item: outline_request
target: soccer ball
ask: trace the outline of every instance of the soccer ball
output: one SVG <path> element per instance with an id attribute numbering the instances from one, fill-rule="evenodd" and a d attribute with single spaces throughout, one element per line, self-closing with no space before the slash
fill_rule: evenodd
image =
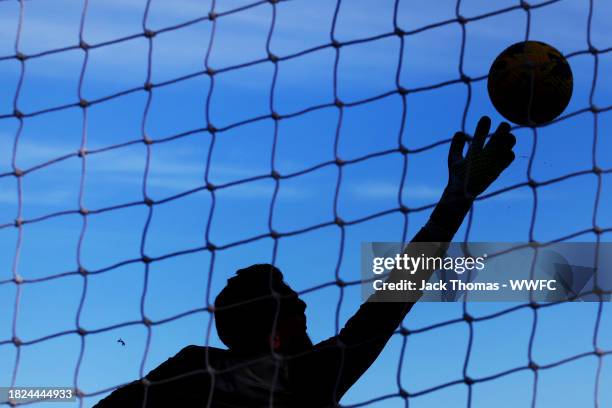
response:
<path id="1" fill-rule="evenodd" d="M 573 75 L 569 64 L 560 52 L 548 44 L 536 41 L 527 41 L 514 44 L 503 51 L 494 61 L 489 71 L 487 88 L 490 99 L 497 110 L 504 118 L 517 124 L 533 126 L 545 124 L 559 116 L 565 109 L 569 103 L 573 88 Z"/>

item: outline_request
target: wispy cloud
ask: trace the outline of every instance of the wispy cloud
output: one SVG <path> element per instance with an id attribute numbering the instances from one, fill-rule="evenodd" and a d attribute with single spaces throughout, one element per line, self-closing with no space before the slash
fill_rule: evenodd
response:
<path id="1" fill-rule="evenodd" d="M 397 198 L 400 186 L 399 184 L 389 182 L 369 181 L 361 183 L 344 185 L 342 189 L 352 196 L 356 198 L 368 200 L 385 200 Z M 418 184 L 406 183 L 403 188 L 403 200 L 422 200 L 432 202 L 439 199 L 443 192 L 443 186 L 434 186 L 423 184 Z M 518 190 L 513 190 L 488 198 L 486 202 L 497 201 L 504 201 L 502 202 L 532 200 L 532 193 L 523 189 Z M 502 188 L 499 185 L 493 185 L 489 192 Z"/>
<path id="2" fill-rule="evenodd" d="M 373 200 L 397 198 L 399 193 L 400 185 L 396 183 L 373 181 L 367 181 L 357 184 L 350 184 L 344 187 L 349 194 L 357 198 Z M 439 198 L 443 189 L 425 185 L 414 185 L 406 184 L 403 189 L 404 197 L 411 199 L 422 199 L 430 200 Z"/>
<path id="3" fill-rule="evenodd" d="M 73 191 L 63 190 L 40 189 L 34 194 L 28 194 L 24 193 L 22 196 L 22 203 L 26 206 L 48 206 L 52 207 L 65 206 L 69 199 L 72 199 L 75 195 Z M 19 201 L 18 200 L 17 192 L 7 191 L 0 191 L 0 204 L 6 204 L 17 205 Z"/>
<path id="4" fill-rule="evenodd" d="M 437 199 L 441 196 L 442 192 L 442 186 L 438 187 L 434 187 L 426 185 L 404 185 L 404 194 L 408 197 L 414 199 L 421 199 L 432 200 Z"/>
<path id="5" fill-rule="evenodd" d="M 271 200 L 274 190 L 274 185 L 271 183 L 247 183 L 220 190 L 219 196 L 234 199 L 262 199 Z M 299 200 L 311 198 L 313 197 L 312 190 L 301 189 L 289 186 L 280 185 L 279 196 L 284 200 Z"/>
<path id="6" fill-rule="evenodd" d="M 165 145 L 154 150 L 147 179 L 147 187 L 164 191 L 169 195 L 199 187 L 204 186 L 205 158 L 196 151 Z M 145 167 L 145 153 L 133 155 L 134 151 L 125 151 L 118 149 L 92 156 L 88 156 L 86 168 L 86 183 L 96 183 L 102 185 L 125 186 L 142 186 Z M 43 181 L 65 177 L 66 173 L 75 171 L 75 166 L 51 166 L 40 172 L 35 185 L 36 191 L 36 204 L 45 205 L 65 204 L 64 198 L 74 197 L 74 191 L 63 191 L 59 189 L 52 189 L 53 184 Z M 31 166 L 43 163 L 54 158 L 59 157 L 74 150 L 60 143 L 53 144 L 41 142 L 25 141 L 19 145 L 18 159 L 23 163 L 27 163 Z M 241 161 L 216 160 L 211 163 L 210 175 L 216 185 L 262 175 L 262 171 Z M 267 183 L 259 181 L 245 183 L 220 190 L 219 194 L 224 197 L 248 199 L 261 198 L 270 199 L 275 186 L 271 181 Z M 300 199 L 308 197 L 312 194 L 305 190 L 283 185 L 279 194 L 285 199 Z M 16 203 L 16 193 L 4 191 L 0 197 L 0 203 Z M 5 151 L 9 147 L 8 138 L 0 138 L 0 150 Z M 68 159 L 76 163 L 82 159 L 76 157 Z"/>

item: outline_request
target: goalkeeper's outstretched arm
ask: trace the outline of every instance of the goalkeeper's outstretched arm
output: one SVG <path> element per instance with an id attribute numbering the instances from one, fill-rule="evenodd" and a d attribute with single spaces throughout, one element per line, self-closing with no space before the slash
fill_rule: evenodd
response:
<path id="1" fill-rule="evenodd" d="M 466 155 L 462 154 L 469 137 L 460 132 L 456 133 L 451 142 L 448 157 L 449 181 L 428 222 L 413 238 L 411 242 L 436 242 L 447 243 L 451 241 L 468 213 L 475 198 L 487 189 L 510 164 L 514 159 L 513 147 L 516 141 L 510 130 L 509 124 L 502 122 L 487 143 L 485 141 L 491 125 L 490 119 L 485 116 L 480 119 Z M 348 322 L 338 335 L 315 346 L 316 353 L 328 363 L 334 360 L 336 368 L 321 374 L 331 378 L 322 380 L 323 383 L 333 382 L 335 386 L 333 393 L 337 401 L 375 360 L 383 348 L 414 304 L 413 302 L 377 302 L 371 297 Z M 397 280 L 406 276 L 395 270 L 388 275 L 387 282 Z M 419 271 L 416 275 L 418 280 L 429 278 L 432 271 Z M 318 358 L 311 360 L 315 365 Z"/>

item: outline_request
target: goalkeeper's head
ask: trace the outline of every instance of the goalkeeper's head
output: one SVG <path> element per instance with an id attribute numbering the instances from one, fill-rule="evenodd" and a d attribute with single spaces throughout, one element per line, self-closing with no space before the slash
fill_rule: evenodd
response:
<path id="1" fill-rule="evenodd" d="M 235 276 L 229 279 L 225 288 L 220 292 L 215 301 L 215 319 L 218 335 L 225 345 L 232 351 L 248 354 L 254 354 L 274 351 L 283 354 L 291 354 L 300 352 L 312 347 L 312 343 L 306 332 L 305 304 L 298 296 L 283 280 L 283 275 L 279 269 L 269 264 L 257 264 L 237 271 Z"/>

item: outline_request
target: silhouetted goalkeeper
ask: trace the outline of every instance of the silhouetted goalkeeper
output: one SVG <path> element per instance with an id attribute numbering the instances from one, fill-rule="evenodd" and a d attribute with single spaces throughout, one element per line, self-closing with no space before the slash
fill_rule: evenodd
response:
<path id="1" fill-rule="evenodd" d="M 219 336 L 229 350 L 197 346 L 188 346 L 140 380 L 120 388 L 98 403 L 98 407 L 322 407 L 335 406 L 345 393 L 373 363 L 414 303 L 396 302 L 365 302 L 336 336 L 313 346 L 307 334 L 305 311 L 306 305 L 284 281 L 281 272 L 271 265 L 255 265 L 238 271 L 215 300 L 215 321 Z M 502 123 L 485 146 L 491 123 L 489 117 L 483 117 L 479 122 L 465 158 L 463 152 L 467 136 L 458 132 L 452 140 L 448 157 L 449 181 L 427 224 L 413 237 L 413 242 L 450 242 L 469 210 L 475 197 L 484 191 L 514 159 L 512 148 L 516 142 L 507 123 Z M 399 271 L 392 271 L 387 280 L 398 279 Z"/>

